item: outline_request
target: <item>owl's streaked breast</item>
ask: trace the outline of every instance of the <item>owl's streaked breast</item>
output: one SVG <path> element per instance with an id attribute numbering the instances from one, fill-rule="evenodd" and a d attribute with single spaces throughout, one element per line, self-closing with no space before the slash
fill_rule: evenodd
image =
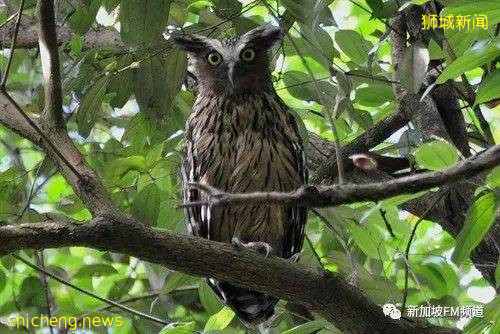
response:
<path id="1" fill-rule="evenodd" d="M 304 183 L 304 176 L 299 174 L 296 164 L 303 158 L 297 155 L 302 149 L 292 114 L 285 108 L 273 90 L 234 97 L 199 95 L 187 124 L 187 148 L 195 174 L 199 179 L 194 181 L 206 183 L 219 189 L 232 192 L 275 191 L 288 191 L 296 189 Z M 209 222 L 208 238 L 229 243 L 233 236 L 239 236 L 244 242 L 263 241 L 271 245 L 279 256 L 282 252 L 284 237 L 287 226 L 283 207 L 275 205 L 256 205 L 225 208 L 204 209 L 202 213 Z"/>

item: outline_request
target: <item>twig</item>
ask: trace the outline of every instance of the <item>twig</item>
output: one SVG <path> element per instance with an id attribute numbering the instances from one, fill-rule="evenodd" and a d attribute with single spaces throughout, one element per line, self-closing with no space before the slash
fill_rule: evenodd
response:
<path id="1" fill-rule="evenodd" d="M 366 201 L 376 201 L 402 194 L 415 193 L 473 176 L 490 169 L 500 164 L 500 145 L 496 145 L 481 153 L 461 161 L 444 170 L 431 172 L 420 173 L 395 179 L 389 181 L 357 185 L 353 184 L 318 186 L 309 185 L 290 192 L 263 192 L 241 193 L 229 193 L 221 191 L 205 184 L 193 183 L 187 185 L 205 192 L 209 195 L 208 203 L 184 203 L 180 207 L 190 207 L 204 205 L 220 206 L 225 205 L 246 205 L 258 203 L 305 206 L 314 207 L 324 207 Z"/>
<path id="2" fill-rule="evenodd" d="M 107 304 L 118 308 L 122 310 L 149 320 L 153 322 L 158 323 L 167 326 L 168 322 L 150 315 L 133 309 L 123 305 L 119 303 L 97 295 L 87 290 L 77 286 L 56 275 L 25 259 L 15 254 L 10 255 L 33 269 L 43 273 L 49 277 L 61 283 L 78 291 L 94 298 Z"/>
<path id="3" fill-rule="evenodd" d="M 46 310 L 48 318 L 50 319 L 52 318 L 51 309 L 51 297 L 50 288 L 47 281 L 47 277 L 45 273 L 41 271 L 40 272 L 40 280 L 45 294 L 46 304 Z M 36 259 L 38 264 L 41 268 L 45 269 L 45 264 L 43 250 L 39 250 L 36 255 Z M 49 323 L 50 334 L 54 334 L 53 328 Z"/>
<path id="4" fill-rule="evenodd" d="M 78 171 L 66 158 L 57 148 L 46 135 L 39 127 L 32 118 L 28 116 L 11 96 L 4 90 L 0 90 L 0 92 L 5 98 L 32 128 L 50 148 L 54 153 L 80 180 L 84 180 L 84 178 Z"/>
<path id="5" fill-rule="evenodd" d="M 0 90 L 3 91 L 5 90 L 5 87 L 8 76 L 9 70 L 10 70 L 14 54 L 19 28 L 22 16 L 22 12 L 24 7 L 24 0 L 21 0 L 20 3 L 17 15 L 17 17 L 15 25 L 14 32 L 11 45 L 11 49 L 9 58 L 4 75 L 0 84 Z"/>
<path id="6" fill-rule="evenodd" d="M 461 78 L 465 88 L 467 94 L 466 98 L 466 102 L 471 106 L 480 124 L 481 128 L 484 133 L 485 138 L 488 144 L 491 146 L 495 145 L 495 141 L 492 133 L 489 124 L 484 117 L 479 106 L 478 105 L 474 105 L 476 97 L 473 89 L 465 73 L 461 73 Z M 445 48 L 451 59 L 455 61 L 457 57 L 451 45 L 450 45 L 448 41 L 444 36 L 444 44 Z M 460 91 L 459 89 L 456 90 Z"/>
<path id="7" fill-rule="evenodd" d="M 337 160 L 338 176 L 339 183 L 343 184 L 345 180 L 343 164 L 343 160 L 341 158 L 341 151 L 340 138 L 333 119 L 332 116 L 332 112 L 328 104 L 324 98 L 319 87 L 318 82 L 313 73 L 300 49 L 297 45 L 288 31 L 283 29 L 284 32 L 292 46 L 295 50 L 301 61 L 306 69 L 313 83 L 314 88 L 317 96 L 324 108 L 324 112 L 327 119 L 331 126 L 333 134 L 335 138 L 335 152 Z M 264 4 L 273 18 L 274 17 L 277 22 L 281 22 L 275 14 L 269 4 L 265 3 Z"/>
<path id="8" fill-rule="evenodd" d="M 338 231 L 334 227 L 328 219 L 315 209 L 310 209 L 324 224 L 330 228 L 335 235 L 339 242 L 343 248 L 345 253 L 348 258 L 351 269 L 351 276 L 350 280 L 356 287 L 360 287 L 360 281 L 359 276 L 354 259 L 349 249 L 348 244 L 342 237 Z"/>
<path id="9" fill-rule="evenodd" d="M 436 197 L 432 204 L 426 209 L 422 215 L 415 224 L 411 232 L 410 237 L 405 250 L 405 283 L 404 287 L 402 304 L 401 308 L 401 312 L 403 312 L 405 308 L 407 299 L 408 289 L 408 281 L 409 259 L 409 254 L 411 245 L 417 229 L 421 222 L 425 219 L 427 215 L 435 206 L 449 191 L 449 190 L 444 191 Z"/>
<path id="10" fill-rule="evenodd" d="M 395 235 L 393 231 L 392 227 L 388 221 L 386 215 L 386 211 L 382 209 L 379 209 L 380 214 L 389 233 L 390 233 L 391 237 L 395 238 Z"/>

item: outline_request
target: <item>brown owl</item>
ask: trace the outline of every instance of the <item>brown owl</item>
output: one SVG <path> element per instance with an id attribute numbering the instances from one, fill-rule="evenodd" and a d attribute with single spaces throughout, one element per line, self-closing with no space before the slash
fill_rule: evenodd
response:
<path id="1" fill-rule="evenodd" d="M 269 26 L 252 30 L 238 38 L 213 39 L 197 35 L 185 35 L 174 39 L 188 53 L 190 74 L 196 83 L 197 98 L 186 126 L 186 148 L 183 155 L 183 183 L 194 182 L 204 183 L 224 191 L 238 193 L 261 191 L 292 191 L 306 184 L 308 179 L 302 142 L 294 116 L 273 89 L 270 67 L 270 49 L 284 37 L 281 28 Z M 193 235 L 227 243 L 284 258 L 297 259 L 302 246 L 306 216 L 306 207 L 259 204 L 232 207 L 191 207 L 185 210 L 188 228 Z M 218 296 L 235 311 L 239 318 L 247 325 L 256 325 L 269 322 L 273 315 L 277 298 L 209 278 L 208 283 Z M 189 188 L 184 195 L 185 202 L 201 201 L 206 200 L 206 195 L 198 190 Z"/>

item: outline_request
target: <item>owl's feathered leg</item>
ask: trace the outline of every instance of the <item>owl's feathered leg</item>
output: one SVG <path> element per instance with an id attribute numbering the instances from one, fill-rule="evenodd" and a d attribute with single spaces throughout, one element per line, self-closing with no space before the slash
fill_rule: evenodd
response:
<path id="1" fill-rule="evenodd" d="M 259 253 L 265 255 L 265 257 L 267 257 L 274 254 L 274 249 L 268 244 L 264 242 L 259 241 L 257 242 L 250 242 L 246 243 L 242 242 L 240 238 L 236 237 L 234 237 L 230 240 L 234 247 L 239 249 L 243 248 L 258 252 Z"/>

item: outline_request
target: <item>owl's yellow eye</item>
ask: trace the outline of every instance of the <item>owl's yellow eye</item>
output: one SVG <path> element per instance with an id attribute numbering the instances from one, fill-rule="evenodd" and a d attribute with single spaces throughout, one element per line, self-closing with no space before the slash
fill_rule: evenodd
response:
<path id="1" fill-rule="evenodd" d="M 245 61 L 248 62 L 252 61 L 255 57 L 255 52 L 253 49 L 249 48 L 245 49 L 244 49 L 241 54 L 241 58 Z"/>
<path id="2" fill-rule="evenodd" d="M 211 52 L 207 57 L 207 61 L 210 65 L 215 66 L 216 66 L 222 61 L 222 57 L 219 53 L 215 52 Z"/>

